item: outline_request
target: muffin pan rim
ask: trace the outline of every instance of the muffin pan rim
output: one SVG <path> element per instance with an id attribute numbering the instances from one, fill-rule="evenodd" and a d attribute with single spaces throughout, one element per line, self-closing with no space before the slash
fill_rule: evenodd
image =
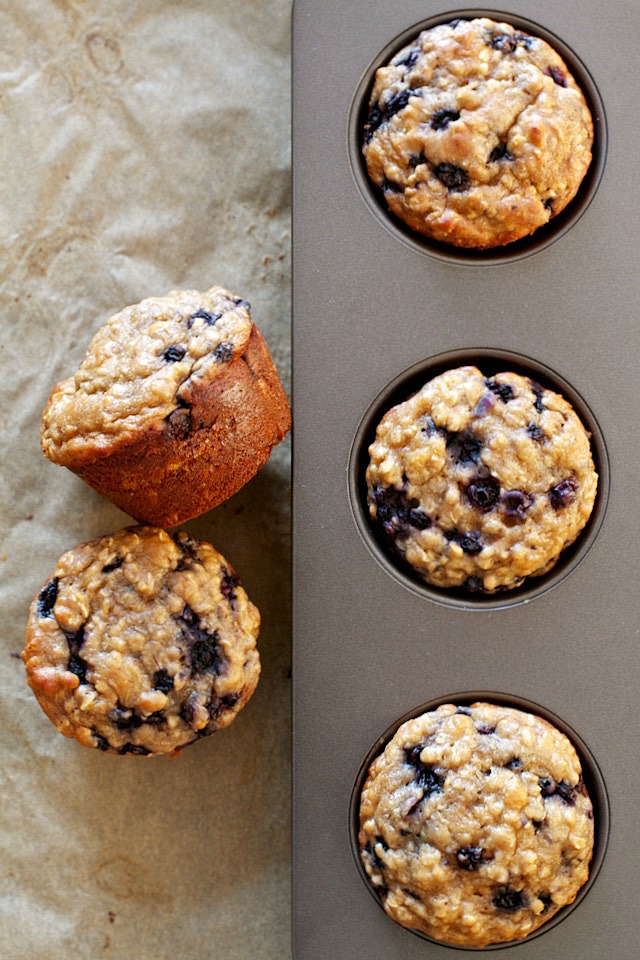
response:
<path id="1" fill-rule="evenodd" d="M 605 170 L 608 150 L 608 128 L 604 103 L 592 74 L 580 56 L 560 37 L 548 28 L 526 17 L 490 8 L 459 8 L 426 18 L 407 28 L 386 44 L 364 69 L 356 85 L 348 113 L 347 146 L 351 176 L 363 201 L 377 221 L 398 240 L 420 255 L 463 266 L 488 267 L 504 266 L 529 257 L 545 249 L 569 233 L 587 210 L 598 191 Z M 485 16 L 495 21 L 508 23 L 548 42 L 560 55 L 570 69 L 584 95 L 592 115 L 594 130 L 592 161 L 575 196 L 563 211 L 529 236 L 505 245 L 486 249 L 464 248 L 433 240 L 414 231 L 387 209 L 383 198 L 368 176 L 362 150 L 363 121 L 368 109 L 369 94 L 376 70 L 387 62 L 422 31 L 455 19 L 471 19 Z"/>
<path id="2" fill-rule="evenodd" d="M 416 362 L 398 374 L 378 392 L 361 417 L 350 447 L 347 475 L 349 504 L 353 521 L 372 558 L 392 577 L 404 587 L 420 597 L 455 609 L 480 611 L 510 608 L 539 598 L 571 575 L 587 556 L 601 531 L 607 510 L 610 491 L 610 468 L 606 440 L 591 407 L 569 381 L 546 364 L 514 351 L 489 347 L 464 347 L 441 352 Z M 532 376 L 562 395 L 572 406 L 590 435 L 592 453 L 598 476 L 598 486 L 594 508 L 585 526 L 573 543 L 563 550 L 553 569 L 539 577 L 528 577 L 520 587 L 491 594 L 476 594 L 432 586 L 423 581 L 386 547 L 367 511 L 364 476 L 369 445 L 381 416 L 394 405 L 409 396 L 424 383 L 446 369 L 471 364 L 478 366 L 483 373 L 512 370 Z M 493 370 L 484 368 L 485 359 L 489 360 Z"/>

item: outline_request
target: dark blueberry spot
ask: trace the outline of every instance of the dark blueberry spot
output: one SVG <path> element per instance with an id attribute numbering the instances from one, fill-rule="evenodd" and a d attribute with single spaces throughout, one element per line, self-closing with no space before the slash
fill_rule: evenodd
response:
<path id="1" fill-rule="evenodd" d="M 378 854 L 375 848 L 378 841 L 377 837 L 375 843 L 370 841 L 364 846 L 363 851 L 368 858 L 373 869 L 382 872 L 384 869 L 384 863 Z"/>
<path id="2" fill-rule="evenodd" d="M 540 792 L 543 797 L 547 797 L 558 796 L 563 802 L 569 806 L 574 806 L 576 801 L 577 794 L 580 790 L 582 785 L 581 782 L 574 786 L 564 781 L 556 782 L 552 777 L 541 777 L 539 780 Z"/>
<path id="3" fill-rule="evenodd" d="M 481 552 L 484 546 L 479 533 L 474 531 L 465 533 L 457 530 L 447 531 L 445 535 L 448 541 L 457 543 L 465 553 L 472 555 Z"/>
<path id="4" fill-rule="evenodd" d="M 471 846 L 469 847 L 460 847 L 456 853 L 456 858 L 460 867 L 468 871 L 474 871 L 480 866 L 484 858 L 482 847 Z"/>
<path id="5" fill-rule="evenodd" d="M 107 751 L 111 749 L 110 745 L 107 739 L 96 731 L 92 730 L 92 734 L 96 742 L 95 746 L 98 750 L 103 751 Z"/>
<path id="6" fill-rule="evenodd" d="M 222 569 L 222 576 L 220 586 L 222 596 L 227 602 L 231 603 L 236 599 L 235 589 L 240 585 L 240 580 L 238 576 L 227 568 L 223 566 Z"/>
<path id="7" fill-rule="evenodd" d="M 164 360 L 170 363 L 178 362 L 183 359 L 186 353 L 186 348 L 178 344 L 167 347 L 161 355 Z"/>
<path id="8" fill-rule="evenodd" d="M 494 733 L 497 727 L 484 723 L 477 723 L 476 728 L 478 734 L 483 735 L 490 735 Z"/>
<path id="9" fill-rule="evenodd" d="M 237 703 L 240 698 L 240 694 L 233 693 L 235 694 L 229 694 L 220 698 L 216 697 L 212 698 L 207 705 L 207 709 L 211 719 L 215 719 L 219 717 L 227 711 L 232 709 Z"/>
<path id="10" fill-rule="evenodd" d="M 509 912 L 515 911 L 523 908 L 525 904 L 524 898 L 522 892 L 506 887 L 501 887 L 495 894 L 492 900 L 494 906 L 498 909 Z"/>
<path id="11" fill-rule="evenodd" d="M 203 319 L 208 325 L 213 326 L 223 316 L 222 312 L 212 312 L 202 309 L 198 309 L 189 319 L 187 325 L 190 329 L 196 319 Z"/>
<path id="12" fill-rule="evenodd" d="M 233 344 L 228 342 L 221 342 L 215 349 L 213 353 L 215 360 L 219 363 L 228 362 L 233 357 L 234 351 Z"/>
<path id="13" fill-rule="evenodd" d="M 125 755 L 129 754 L 136 755 L 150 755 L 151 751 L 145 747 L 128 742 L 117 751 L 119 755 Z"/>
<path id="14" fill-rule="evenodd" d="M 566 75 L 559 67 L 551 65 L 545 70 L 546 74 L 552 78 L 555 84 L 567 88 L 567 79 Z"/>
<path id="15" fill-rule="evenodd" d="M 203 563 L 198 552 L 198 541 L 194 538 L 190 536 L 184 531 L 180 531 L 173 536 L 173 540 L 180 550 L 182 554 L 178 561 L 175 570 L 179 571 L 191 569 L 194 563 Z"/>
<path id="16" fill-rule="evenodd" d="M 156 726 L 161 724 L 165 721 L 166 717 L 164 711 L 159 710 L 152 713 L 145 717 L 143 721 L 144 723 Z"/>
<path id="17" fill-rule="evenodd" d="M 511 34 L 507 33 L 499 33 L 494 31 L 490 35 L 490 44 L 492 48 L 507 53 L 514 52 L 517 47 L 521 46 L 529 49 L 533 42 L 532 38 L 524 34 L 518 33 Z"/>
<path id="18" fill-rule="evenodd" d="M 382 125 L 407 106 L 409 99 L 415 93 L 408 89 L 404 89 L 397 92 L 391 96 L 384 106 L 374 105 L 371 109 L 365 125 L 364 132 L 365 142 L 369 142 L 377 129 Z"/>
<path id="19" fill-rule="evenodd" d="M 365 143 L 369 143 L 371 140 L 375 131 L 383 124 L 383 115 L 378 105 L 374 105 L 371 109 L 364 127 L 364 137 Z"/>
<path id="20" fill-rule="evenodd" d="M 405 66 L 409 68 L 413 67 L 419 58 L 421 52 L 420 48 L 414 48 L 405 54 L 400 58 L 393 61 L 393 65 L 398 66 Z"/>
<path id="21" fill-rule="evenodd" d="M 469 707 L 463 706 L 458 706 L 456 709 L 456 713 L 468 716 L 472 716 L 472 712 Z"/>
<path id="22" fill-rule="evenodd" d="M 153 688 L 158 690 L 163 693 L 167 693 L 174 688 L 174 678 L 168 673 L 166 669 L 162 668 L 154 673 L 152 681 Z"/>
<path id="23" fill-rule="evenodd" d="M 460 113 L 457 111 L 443 108 L 438 110 L 433 114 L 429 123 L 431 128 L 437 131 L 443 130 L 447 128 L 450 122 L 454 122 L 460 118 Z"/>
<path id="24" fill-rule="evenodd" d="M 527 432 L 531 439 L 539 443 L 545 442 L 546 437 L 544 432 L 539 426 L 532 422 L 527 426 Z"/>
<path id="25" fill-rule="evenodd" d="M 522 769 L 522 763 L 521 759 L 517 757 L 513 757 L 504 765 L 509 769 L 515 771 Z"/>
<path id="26" fill-rule="evenodd" d="M 540 777 L 539 780 L 540 791 L 543 796 L 550 796 L 554 794 L 556 790 L 556 783 L 554 779 L 549 777 Z"/>
<path id="27" fill-rule="evenodd" d="M 485 385 L 505 403 L 512 399 L 514 396 L 513 388 L 508 384 L 499 383 L 494 379 L 488 377 L 485 381 Z"/>
<path id="28" fill-rule="evenodd" d="M 178 407 L 170 414 L 165 419 L 170 439 L 184 440 L 191 434 L 191 412 L 189 406 L 185 404 L 178 399 Z"/>
<path id="29" fill-rule="evenodd" d="M 407 537 L 410 528 L 421 530 L 428 529 L 431 525 L 431 518 L 420 508 L 418 500 L 414 498 L 408 499 L 403 491 L 380 485 L 376 485 L 371 494 L 372 503 L 376 505 L 376 519 L 383 531 L 390 539 L 394 540 L 399 537 Z"/>
<path id="30" fill-rule="evenodd" d="M 188 644 L 190 649 L 190 661 L 192 670 L 196 673 L 211 671 L 218 672 L 222 664 L 222 658 L 218 644 L 219 638 L 218 632 L 209 633 L 201 627 L 200 618 L 190 606 L 186 605 L 182 613 L 177 619 L 181 626 L 182 636 Z"/>
<path id="31" fill-rule="evenodd" d="M 427 160 L 425 154 L 421 152 L 418 154 L 412 155 L 409 159 L 408 163 L 411 168 L 415 170 L 417 166 L 427 163 Z"/>
<path id="32" fill-rule="evenodd" d="M 554 212 L 554 204 L 555 198 L 549 197 L 544 199 L 543 205 L 550 213 L 552 216 Z"/>
<path id="33" fill-rule="evenodd" d="M 469 178 L 466 172 L 460 167 L 448 162 L 444 162 L 437 165 L 434 169 L 434 174 L 451 192 L 460 192 L 466 190 L 470 184 Z"/>
<path id="34" fill-rule="evenodd" d="M 531 386 L 535 396 L 534 406 L 537 411 L 541 412 L 545 409 L 543 399 L 545 391 L 543 387 L 537 382 L 532 380 L 531 382 Z"/>
<path id="35" fill-rule="evenodd" d="M 440 433 L 446 436 L 447 432 L 441 428 L 438 428 L 433 419 L 427 415 L 422 418 L 423 425 L 421 428 L 421 432 L 426 436 L 432 436 L 436 433 Z"/>
<path id="36" fill-rule="evenodd" d="M 424 791 L 422 799 L 429 796 L 434 793 L 441 792 L 444 784 L 446 775 L 438 773 L 433 765 L 422 761 L 420 757 L 423 747 L 419 745 L 404 749 L 405 762 L 415 770 L 415 781 Z"/>
<path id="37" fill-rule="evenodd" d="M 85 683 L 88 667 L 86 661 L 80 656 L 79 652 L 84 640 L 84 625 L 77 630 L 63 630 L 66 639 L 68 644 L 70 656 L 68 663 L 68 670 L 79 678 L 80 683 Z"/>
<path id="38" fill-rule="evenodd" d="M 37 605 L 37 611 L 39 616 L 44 618 L 53 616 L 54 607 L 57 599 L 59 582 L 59 578 L 53 578 L 47 583 L 38 596 Z"/>
<path id="39" fill-rule="evenodd" d="M 143 721 L 133 710 L 123 707 L 119 705 L 111 711 L 109 718 L 119 730 L 130 730 L 140 727 Z"/>
<path id="40" fill-rule="evenodd" d="M 385 121 L 389 119 L 397 113 L 404 109 L 407 105 L 412 94 L 412 91 L 405 89 L 398 92 L 391 96 L 385 105 L 384 110 L 384 115 Z"/>
<path id="41" fill-rule="evenodd" d="M 116 555 L 113 560 L 112 560 L 102 567 L 102 573 L 109 573 L 114 571 L 122 566 L 124 562 L 124 558 L 120 557 Z"/>
<path id="42" fill-rule="evenodd" d="M 386 193 L 399 193 L 403 192 L 401 185 L 385 177 L 382 182 L 381 189 Z"/>
<path id="43" fill-rule="evenodd" d="M 251 305 L 249 301 L 245 299 L 241 298 L 237 298 L 235 301 L 235 305 L 243 308 L 248 311 L 251 309 Z"/>
<path id="44" fill-rule="evenodd" d="M 192 725 L 195 718 L 198 701 L 197 692 L 193 690 L 183 705 L 180 711 L 180 716 L 188 725 Z"/>
<path id="45" fill-rule="evenodd" d="M 482 477 L 478 476 L 473 478 L 468 485 L 466 491 L 469 500 L 474 507 L 484 512 L 492 510 L 498 500 L 500 489 L 500 485 L 498 480 L 492 476 Z"/>
<path id="46" fill-rule="evenodd" d="M 538 832 L 539 830 L 542 826 L 544 822 L 543 820 L 537 820 L 533 819 L 532 822 L 533 827 L 535 832 Z"/>
<path id="47" fill-rule="evenodd" d="M 472 575 L 467 578 L 464 584 L 465 589 L 472 593 L 477 592 L 483 591 L 484 585 L 482 578 Z"/>
<path id="48" fill-rule="evenodd" d="M 72 654 L 69 659 L 67 669 L 76 676 L 81 684 L 86 683 L 87 675 L 87 663 L 78 655 Z"/>
<path id="49" fill-rule="evenodd" d="M 557 484 L 549 490 L 549 496 L 552 507 L 556 510 L 569 506 L 575 499 L 575 495 L 578 488 L 578 481 L 573 477 L 568 477 Z"/>
<path id="50" fill-rule="evenodd" d="M 489 161 L 490 163 L 502 161 L 512 161 L 514 158 L 507 146 L 506 142 L 501 142 L 492 150 L 489 156 Z"/>
<path id="51" fill-rule="evenodd" d="M 578 792 L 583 792 L 584 786 L 581 780 L 577 785 L 573 786 L 565 781 L 560 781 L 557 785 L 556 792 L 563 802 L 570 806 L 575 806 Z"/>
<path id="52" fill-rule="evenodd" d="M 529 494 L 523 491 L 517 490 L 511 490 L 503 493 L 500 502 L 505 513 L 509 516 L 518 519 L 523 519 L 533 503 L 533 497 Z"/>
<path id="53" fill-rule="evenodd" d="M 538 898 L 543 904 L 544 908 L 542 912 L 543 914 L 547 913 L 553 904 L 553 900 L 551 896 L 547 894 L 542 893 L 538 894 Z"/>
<path id="54" fill-rule="evenodd" d="M 452 20 L 451 20 L 448 25 L 453 29 L 457 28 L 458 26 L 466 21 L 461 18 L 456 18 Z"/>
<path id="55" fill-rule="evenodd" d="M 462 431 L 460 432 L 448 432 L 446 436 L 446 447 L 453 459 L 455 463 L 463 465 L 477 465 L 480 460 L 480 454 L 482 445 L 480 440 L 469 431 Z"/>

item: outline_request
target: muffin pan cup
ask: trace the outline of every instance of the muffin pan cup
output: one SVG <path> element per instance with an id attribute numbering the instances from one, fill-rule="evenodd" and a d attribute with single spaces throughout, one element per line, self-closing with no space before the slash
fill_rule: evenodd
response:
<path id="1" fill-rule="evenodd" d="M 603 13 L 593 0 L 561 5 L 548 0 L 479 9 L 408 0 L 404 3 L 297 0 L 294 7 L 293 81 L 293 407 L 294 413 L 293 518 L 293 952 L 296 960 L 444 958 L 482 952 L 437 944 L 405 930 L 386 916 L 365 884 L 353 852 L 353 796 L 364 759 L 385 731 L 425 703 L 445 702 L 457 691 L 539 710 L 575 732 L 598 770 L 599 843 L 593 881 L 577 904 L 528 940 L 486 949 L 506 957 L 599 959 L 611 953 L 623 960 L 638 955 L 634 906 L 640 879 L 636 801 L 640 788 L 635 742 L 638 729 L 635 704 L 640 683 L 636 637 L 640 611 L 636 566 L 640 522 L 635 507 L 640 464 L 633 428 L 638 400 L 637 362 L 640 338 L 636 307 L 640 282 L 634 238 L 637 220 L 635 154 L 640 111 L 640 78 L 633 69 L 640 11 L 615 4 Z M 408 239 L 367 194 L 353 154 L 353 125 L 375 67 L 428 22 L 483 15 L 536 28 L 542 36 L 558 37 L 589 73 L 598 103 L 599 166 L 577 211 L 557 234 L 517 251 L 502 249 L 496 257 L 468 257 Z M 558 576 L 485 602 L 437 596 L 399 573 L 372 538 L 358 492 L 358 470 L 374 411 L 414 376 L 450 358 L 469 362 L 473 356 L 531 367 L 561 387 L 591 425 L 601 480 L 595 516 Z"/>

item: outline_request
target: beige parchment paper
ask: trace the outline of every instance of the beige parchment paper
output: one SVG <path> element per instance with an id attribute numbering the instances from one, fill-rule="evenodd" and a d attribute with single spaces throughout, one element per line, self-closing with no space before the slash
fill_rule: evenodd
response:
<path id="1" fill-rule="evenodd" d="M 230 728 L 195 744 L 172 761 L 103 755 L 63 738 L 45 717 L 26 685 L 20 659 L 28 607 L 64 550 L 132 522 L 71 474 L 45 460 L 39 446 L 39 417 L 53 382 L 74 372 L 94 331 L 115 311 L 146 296 L 219 283 L 251 301 L 254 318 L 267 340 L 288 391 L 290 348 L 289 0 L 0 0 L 0 422 L 2 442 L 0 728 L 0 955 L 6 960 L 165 960 L 268 960 L 289 958 L 290 874 L 290 627 L 290 440 L 280 445 L 262 472 L 226 504 L 185 526 L 226 554 L 263 616 L 260 650 L 264 669 L 257 693 Z"/>

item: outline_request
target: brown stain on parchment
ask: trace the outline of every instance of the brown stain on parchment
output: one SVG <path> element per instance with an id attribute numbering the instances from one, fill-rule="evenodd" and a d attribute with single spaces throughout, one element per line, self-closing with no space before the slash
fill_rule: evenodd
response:
<path id="1" fill-rule="evenodd" d="M 148 900 L 153 899 L 154 903 L 161 905 L 170 905 L 173 899 L 171 895 L 148 870 L 144 864 L 139 863 L 124 855 L 120 855 L 99 863 L 91 877 L 100 891 L 120 900 L 141 899 Z M 115 915 L 114 911 L 109 911 L 109 919 L 112 924 Z"/>

